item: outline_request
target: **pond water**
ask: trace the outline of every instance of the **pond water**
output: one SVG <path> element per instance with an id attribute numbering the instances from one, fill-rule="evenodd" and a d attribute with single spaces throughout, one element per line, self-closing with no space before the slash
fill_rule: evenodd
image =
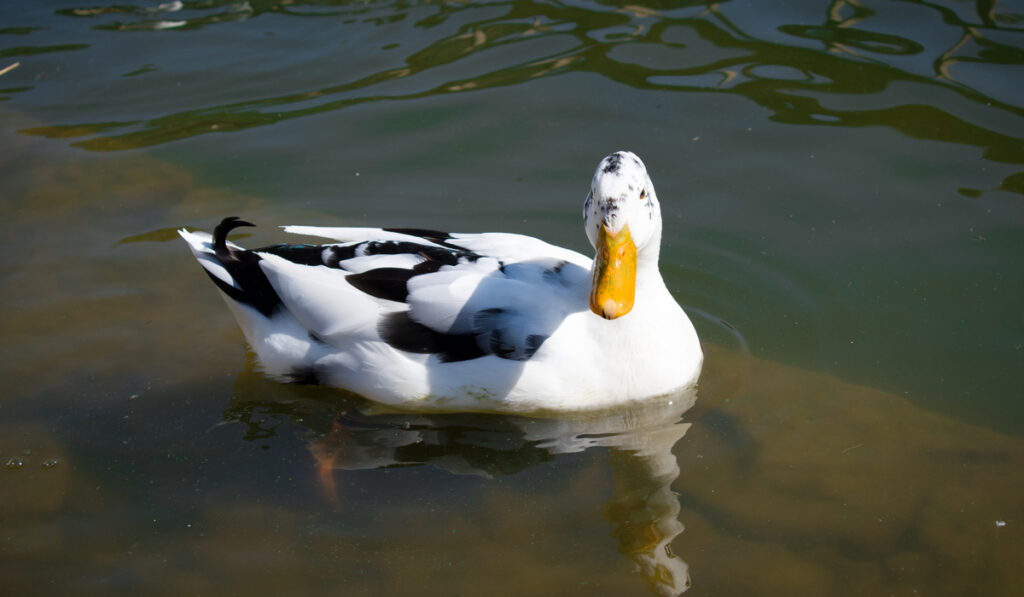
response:
<path id="1" fill-rule="evenodd" d="M 0 150 L 3 300 L 0 417 L 0 572 L 5 594 L 624 595 L 1024 594 L 1024 274 L 1024 3 L 1019 1 L 575 2 L 172 1 L 7 0 L 0 10 Z M 580 208 L 597 160 L 621 148 L 645 158 L 666 218 L 661 267 L 667 283 L 698 329 L 708 356 L 698 390 L 640 410 L 561 419 L 384 413 L 338 390 L 275 383 L 262 376 L 231 316 L 174 231 L 183 226 L 209 230 L 222 216 L 239 215 L 259 224 L 245 244 L 278 242 L 281 224 L 400 226 L 527 233 L 586 253 Z"/>

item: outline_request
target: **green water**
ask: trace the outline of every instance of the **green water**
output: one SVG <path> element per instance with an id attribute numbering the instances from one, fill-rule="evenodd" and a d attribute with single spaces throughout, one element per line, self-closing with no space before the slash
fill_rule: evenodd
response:
<path id="1" fill-rule="evenodd" d="M 526 2 L 208 2 L 99 4 L 10 0 L 0 9 L 0 71 L 0 116 L 2 268 L 0 335 L 0 575 L 11 594 L 673 594 L 690 582 L 689 595 L 1022 594 L 1024 457 L 1024 2 L 554 3 Z M 226 214 L 261 224 L 243 244 L 277 243 L 280 224 L 377 225 L 522 232 L 587 252 L 579 211 L 596 161 L 617 148 L 636 151 L 648 164 L 666 219 L 661 265 L 667 283 L 696 324 L 708 356 L 695 404 L 682 396 L 671 409 L 558 422 L 496 417 L 374 414 L 359 400 L 329 390 L 276 384 L 260 376 L 229 313 L 173 230 L 184 225 L 208 230 Z"/>

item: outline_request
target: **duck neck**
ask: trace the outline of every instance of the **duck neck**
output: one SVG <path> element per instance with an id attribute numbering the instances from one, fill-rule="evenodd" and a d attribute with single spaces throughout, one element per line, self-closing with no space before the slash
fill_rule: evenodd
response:
<path id="1" fill-rule="evenodd" d="M 643 288 L 652 285 L 664 285 L 660 273 L 658 263 L 660 254 L 661 238 L 661 230 L 659 226 L 653 233 L 648 241 L 642 249 L 637 251 L 637 289 L 638 293 Z"/>

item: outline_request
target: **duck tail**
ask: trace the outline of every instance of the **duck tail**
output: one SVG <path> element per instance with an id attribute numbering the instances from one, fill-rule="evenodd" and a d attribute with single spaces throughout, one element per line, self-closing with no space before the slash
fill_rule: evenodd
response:
<path id="1" fill-rule="evenodd" d="M 218 259 L 222 262 L 235 261 L 239 261 L 238 253 L 234 248 L 227 246 L 227 237 L 230 232 L 236 228 L 243 227 L 255 227 L 255 225 L 236 216 L 225 217 L 215 228 L 213 235 L 213 245 L 214 251 Z"/>
<path id="2" fill-rule="evenodd" d="M 282 305 L 281 299 L 267 278 L 260 265 L 261 258 L 258 254 L 229 243 L 226 236 L 233 230 L 240 227 L 251 227 L 255 225 L 233 216 L 223 219 L 215 229 L 212 236 L 201 232 L 190 232 L 183 229 L 178 232 L 189 244 L 195 256 L 211 279 L 225 295 L 236 302 L 250 306 L 269 319 Z"/>

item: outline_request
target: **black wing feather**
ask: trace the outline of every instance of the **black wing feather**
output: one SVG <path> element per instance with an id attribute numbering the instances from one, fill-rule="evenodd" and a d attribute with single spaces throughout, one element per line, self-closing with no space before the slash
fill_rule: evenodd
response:
<path id="1" fill-rule="evenodd" d="M 408 296 L 407 281 L 417 273 L 413 270 L 398 268 L 378 268 L 360 273 L 347 276 L 346 280 L 353 286 L 365 293 L 378 298 L 399 302 L 405 302 Z"/>
<path id="2" fill-rule="evenodd" d="M 423 354 L 437 354 L 442 362 L 452 362 L 470 360 L 486 355 L 472 334 L 442 334 L 412 320 L 407 311 L 389 313 L 383 317 L 378 325 L 378 331 L 382 339 L 395 348 L 409 352 Z"/>

